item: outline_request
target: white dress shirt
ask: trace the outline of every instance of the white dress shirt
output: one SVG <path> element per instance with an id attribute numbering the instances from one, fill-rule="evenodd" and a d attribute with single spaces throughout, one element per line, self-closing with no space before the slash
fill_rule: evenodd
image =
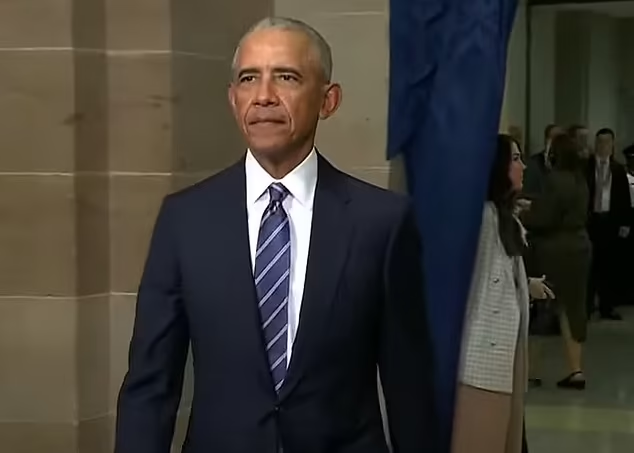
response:
<path id="1" fill-rule="evenodd" d="M 291 245 L 291 262 L 289 292 L 287 350 L 287 365 L 290 361 L 292 350 L 298 327 L 306 274 L 312 223 L 313 206 L 317 181 L 318 163 L 317 152 L 313 149 L 307 158 L 292 171 L 279 181 L 275 179 L 263 169 L 249 150 L 245 160 L 247 209 L 249 240 L 252 266 L 255 267 L 255 255 L 262 216 L 269 203 L 268 187 L 275 182 L 283 184 L 290 193 L 283 202 L 283 206 L 289 218 Z"/>
<path id="2" fill-rule="evenodd" d="M 609 159 L 601 159 L 597 158 L 596 164 L 595 179 L 596 184 L 595 185 L 596 194 L 595 199 L 595 213 L 606 213 L 610 211 L 611 195 L 612 178 Z"/>
<path id="3" fill-rule="evenodd" d="M 627 174 L 630 190 L 630 195 L 631 205 L 633 209 L 634 207 L 634 175 L 633 175 L 629 173 Z"/>

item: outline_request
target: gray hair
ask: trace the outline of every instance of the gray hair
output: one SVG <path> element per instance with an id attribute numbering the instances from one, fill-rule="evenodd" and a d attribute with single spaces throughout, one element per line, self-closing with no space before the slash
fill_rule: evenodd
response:
<path id="1" fill-rule="evenodd" d="M 283 17 L 268 17 L 253 25 L 242 37 L 235 51 L 232 62 L 232 72 L 235 72 L 240 49 L 245 39 L 250 35 L 255 32 L 263 30 L 277 29 L 289 31 L 293 31 L 301 33 L 307 37 L 318 54 L 320 66 L 326 81 L 331 82 L 333 66 L 332 57 L 332 52 L 330 46 L 325 39 L 319 32 L 309 25 L 302 21 L 295 19 Z"/>

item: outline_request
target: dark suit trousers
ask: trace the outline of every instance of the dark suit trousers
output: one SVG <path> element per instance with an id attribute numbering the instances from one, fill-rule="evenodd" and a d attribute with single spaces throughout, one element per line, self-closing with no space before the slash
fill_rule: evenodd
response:
<path id="1" fill-rule="evenodd" d="M 621 277 L 621 240 L 618 235 L 619 226 L 614 222 L 609 214 L 592 214 L 589 223 L 589 233 L 593 248 L 593 254 L 591 270 L 588 285 L 588 312 L 592 313 L 594 309 L 594 297 L 598 294 L 599 302 L 599 310 L 601 314 L 608 314 L 612 312 L 615 306 L 619 304 L 624 283 Z"/>

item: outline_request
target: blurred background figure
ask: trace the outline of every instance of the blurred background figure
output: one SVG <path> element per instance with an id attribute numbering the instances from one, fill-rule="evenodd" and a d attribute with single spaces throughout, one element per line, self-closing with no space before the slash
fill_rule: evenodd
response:
<path id="1" fill-rule="evenodd" d="M 626 241 L 626 244 L 623 262 L 621 267 L 624 272 L 622 276 L 623 280 L 626 285 L 625 295 L 627 304 L 634 304 L 634 227 L 634 144 L 633 144 L 624 149 L 623 153 L 626 160 L 626 168 L 628 181 L 630 192 L 630 198 L 631 206 L 628 225 L 630 229 L 630 233 Z"/>
<path id="2" fill-rule="evenodd" d="M 533 249 L 534 265 L 538 272 L 546 275 L 556 294 L 556 305 L 565 347 L 570 374 L 556 384 L 562 388 L 585 389 L 586 383 L 582 365 L 582 347 L 587 335 L 586 296 L 586 286 L 579 283 L 587 280 L 591 256 L 591 246 L 586 229 L 587 220 L 588 190 L 585 179 L 583 163 L 577 143 L 567 135 L 560 135 L 554 138 L 551 148 L 552 162 L 552 170 L 546 177 L 542 194 L 533 201 L 529 209 L 525 211 L 522 220 L 531 234 L 531 245 Z"/>
<path id="3" fill-rule="evenodd" d="M 563 129 L 555 124 L 549 124 L 544 131 L 544 150 L 531 156 L 527 159 L 526 168 L 524 179 L 523 196 L 525 198 L 531 199 L 537 196 L 541 193 L 546 177 L 548 174 L 551 166 L 550 157 L 551 145 L 554 138 L 560 134 L 564 133 Z"/>
<path id="4" fill-rule="evenodd" d="M 589 130 L 587 126 L 580 124 L 574 124 L 568 128 L 568 134 L 572 139 L 575 143 L 582 159 L 588 159 L 591 154 L 591 150 L 589 140 Z"/>
<path id="5" fill-rule="evenodd" d="M 614 160 L 615 134 L 611 129 L 605 128 L 597 131 L 595 145 L 595 154 L 589 157 L 586 175 L 590 193 L 589 204 L 590 215 L 588 229 L 593 246 L 593 257 L 588 289 L 588 311 L 590 316 L 595 310 L 595 295 L 598 296 L 598 309 L 602 319 L 621 320 L 621 316 L 614 308 L 625 300 L 623 293 L 625 285 L 622 274 L 622 249 L 630 234 L 630 219 L 631 211 L 630 188 L 625 168 Z"/>

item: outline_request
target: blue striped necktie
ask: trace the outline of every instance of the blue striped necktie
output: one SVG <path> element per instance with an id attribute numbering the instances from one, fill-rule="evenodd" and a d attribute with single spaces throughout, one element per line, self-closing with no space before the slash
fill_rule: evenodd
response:
<path id="1" fill-rule="evenodd" d="M 287 364 L 287 353 L 288 309 L 290 272 L 290 253 L 291 249 L 289 220 L 281 202 L 289 195 L 288 191 L 281 183 L 272 183 L 268 189 L 270 200 L 262 218 L 258 238 L 254 274 L 264 339 L 271 373 L 276 390 L 278 393 L 285 379 Z"/>

